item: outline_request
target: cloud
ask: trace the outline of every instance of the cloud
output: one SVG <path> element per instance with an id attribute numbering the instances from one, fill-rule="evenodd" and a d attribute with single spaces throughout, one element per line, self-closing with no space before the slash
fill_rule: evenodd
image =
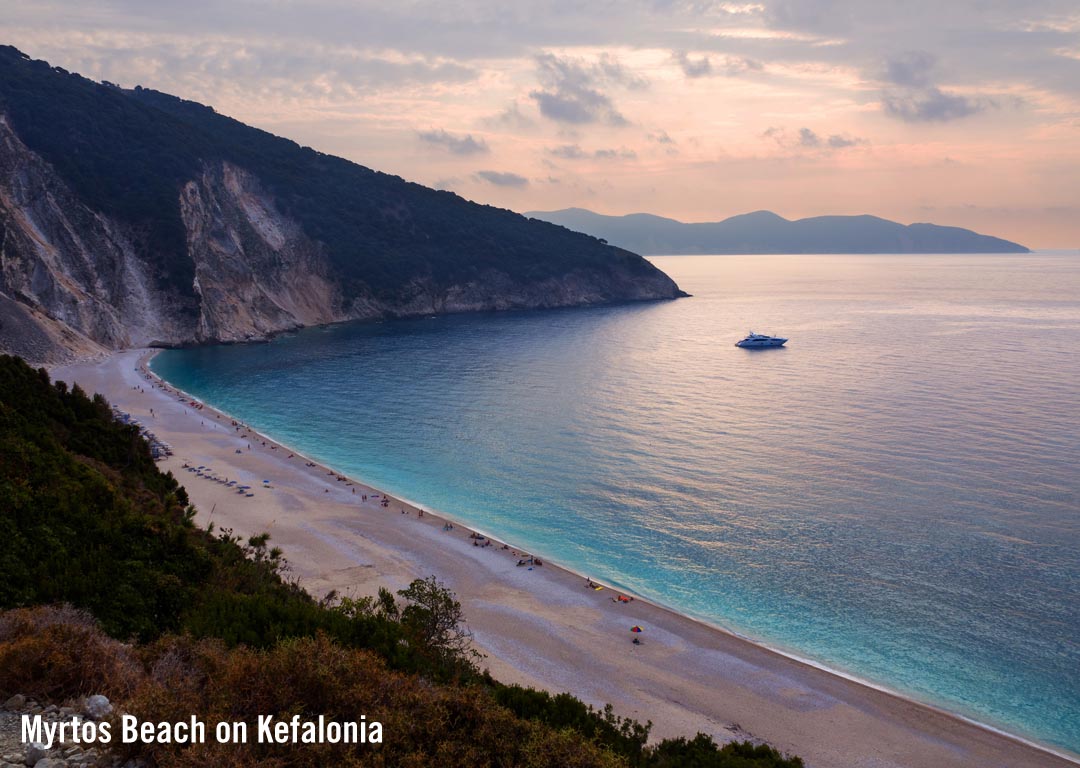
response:
<path id="1" fill-rule="evenodd" d="M 548 154 L 563 159 L 580 159 L 587 156 L 585 152 L 578 145 L 574 144 L 572 145 L 564 145 L 548 149 Z"/>
<path id="2" fill-rule="evenodd" d="M 53 31 L 41 34 L 43 42 L 26 48 L 28 53 L 88 77 L 114 82 L 126 87 L 141 85 L 219 106 L 225 95 L 240 94 L 262 102 L 323 101 L 349 101 L 387 91 L 399 92 L 406 88 L 459 85 L 475 80 L 479 72 L 474 66 L 451 60 L 384 49 L 365 50 L 315 43 L 302 45 L 286 38 L 231 37 L 208 30 L 192 37 L 177 33 Z"/>
<path id="3" fill-rule="evenodd" d="M 603 122 L 615 126 L 626 125 L 627 121 L 615 107 L 610 97 L 600 88 L 615 85 L 637 90 L 647 87 L 647 81 L 631 73 L 609 54 L 601 55 L 595 64 L 588 64 L 583 60 L 546 53 L 536 56 L 538 78 L 542 87 L 529 93 L 529 97 L 535 101 L 542 115 L 553 121 L 577 125 Z"/>
<path id="4" fill-rule="evenodd" d="M 761 71 L 765 68 L 762 62 L 748 57 L 735 57 L 729 56 L 724 58 L 724 73 L 728 76 L 735 76 L 752 71 Z"/>
<path id="5" fill-rule="evenodd" d="M 936 57 L 924 51 L 909 51 L 889 57 L 885 60 L 882 75 L 882 79 L 889 83 L 905 87 L 924 88 L 932 85 L 931 75 L 936 65 Z"/>
<path id="6" fill-rule="evenodd" d="M 515 173 L 509 172 L 502 172 L 487 170 L 476 171 L 475 177 L 499 187 L 522 188 L 528 186 L 528 179 Z"/>
<path id="7" fill-rule="evenodd" d="M 889 56 L 884 60 L 880 78 L 886 85 L 882 94 L 882 108 L 886 115 L 908 122 L 945 122 L 970 116 L 997 105 L 993 100 L 980 97 L 969 97 L 944 91 L 936 84 L 938 65 L 937 57 L 929 52 L 918 50 L 911 50 Z"/>
<path id="8" fill-rule="evenodd" d="M 589 158 L 604 159 L 635 159 L 638 155 L 632 150 L 627 148 L 613 149 L 597 149 L 591 152 L 584 151 L 579 145 L 571 144 L 550 148 L 546 151 L 552 156 L 568 160 L 576 160 Z"/>
<path id="9" fill-rule="evenodd" d="M 418 138 L 422 141 L 431 145 L 443 147 L 451 153 L 460 156 L 466 156 L 489 153 L 490 150 L 484 138 L 476 139 L 470 134 L 461 137 L 455 136 L 442 129 L 418 133 Z"/>
<path id="10" fill-rule="evenodd" d="M 457 177 L 448 177 L 450 178 L 439 179 L 432 185 L 434 189 L 441 190 L 451 190 L 461 184 L 461 179 Z"/>
<path id="11" fill-rule="evenodd" d="M 926 88 L 891 91 L 886 91 L 882 99 L 882 106 L 887 115 L 909 122 L 945 122 L 974 115 L 996 105 L 992 100 L 981 98 L 973 98 L 945 92 L 935 86 Z"/>
<path id="12" fill-rule="evenodd" d="M 516 99 L 506 109 L 492 116 L 483 119 L 482 122 L 486 125 L 498 128 L 508 128 L 520 130 L 530 128 L 536 123 L 533 119 L 522 112 Z"/>
<path id="13" fill-rule="evenodd" d="M 865 143 L 865 140 L 857 138 L 850 138 L 837 134 L 833 134 L 828 138 L 827 143 L 830 148 L 835 149 L 841 149 L 850 147 Z"/>
<path id="14" fill-rule="evenodd" d="M 755 59 L 743 56 L 725 56 L 719 67 L 714 67 L 712 59 L 707 55 L 695 60 L 686 51 L 676 51 L 673 55 L 673 59 L 681 68 L 686 77 L 695 79 L 716 74 L 722 74 L 729 77 L 734 77 L 750 71 L 760 71 L 764 69 L 763 63 Z"/>
<path id="15" fill-rule="evenodd" d="M 631 90 L 644 90 L 649 86 L 649 80 L 629 70 L 615 57 L 608 53 L 602 53 L 599 57 L 595 68 L 609 81 L 623 86 Z"/>
<path id="16" fill-rule="evenodd" d="M 692 79 L 707 76 L 712 74 L 712 67 L 711 62 L 708 56 L 704 56 L 700 59 L 696 60 L 691 59 L 685 51 L 678 51 L 674 55 L 675 60 L 680 66 L 687 77 Z"/>
<path id="17" fill-rule="evenodd" d="M 598 159 L 634 159 L 638 156 L 635 151 L 625 148 L 618 149 L 599 149 L 594 151 L 593 156 Z"/>
<path id="18" fill-rule="evenodd" d="M 647 134 L 647 139 L 660 144 L 673 145 L 677 142 L 669 136 L 666 131 L 661 130 L 657 132 Z"/>
<path id="19" fill-rule="evenodd" d="M 798 145 L 805 147 L 817 147 L 821 145 L 821 139 L 816 133 L 808 128 L 804 127 L 799 130 Z"/>
<path id="20" fill-rule="evenodd" d="M 771 127 L 763 132 L 762 136 L 773 139 L 779 146 L 785 149 L 795 151 L 807 150 L 828 153 L 834 150 L 840 150 L 868 143 L 865 139 L 841 134 L 831 134 L 824 137 L 808 127 L 803 127 L 793 134 L 783 128 L 777 127 Z"/>

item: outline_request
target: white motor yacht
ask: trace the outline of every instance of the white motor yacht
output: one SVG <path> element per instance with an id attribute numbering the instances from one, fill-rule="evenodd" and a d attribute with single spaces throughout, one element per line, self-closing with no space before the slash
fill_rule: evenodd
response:
<path id="1" fill-rule="evenodd" d="M 742 348 L 759 348 L 780 347 L 784 345 L 788 339 L 755 333 L 751 330 L 747 337 L 737 342 L 735 346 Z"/>

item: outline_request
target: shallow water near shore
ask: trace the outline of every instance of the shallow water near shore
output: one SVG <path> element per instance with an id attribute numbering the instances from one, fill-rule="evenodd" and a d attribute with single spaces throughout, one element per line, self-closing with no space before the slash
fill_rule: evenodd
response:
<path id="1" fill-rule="evenodd" d="M 653 258 L 693 299 L 592 309 L 470 315 L 310 329 L 262 344 L 165 351 L 151 363 L 155 373 L 321 462 L 538 552 L 583 573 L 842 671 L 1038 741 L 1080 753 L 1080 323 L 1080 256 L 1041 253 L 1032 255 L 663 257 Z M 791 338 L 783 350 L 747 351 L 732 346 L 750 328 Z"/>

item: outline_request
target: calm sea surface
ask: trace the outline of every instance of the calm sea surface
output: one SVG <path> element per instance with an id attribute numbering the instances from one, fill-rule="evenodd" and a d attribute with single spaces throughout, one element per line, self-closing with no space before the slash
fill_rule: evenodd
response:
<path id="1" fill-rule="evenodd" d="M 1080 752 L 1080 255 L 1042 253 L 1023 256 L 683 256 L 652 259 L 694 297 L 684 300 L 596 309 L 473 315 L 311 329 L 264 344 L 167 351 L 153 365 L 161 376 L 321 461 L 600 579 L 818 662 L 1031 738 Z M 745 351 L 732 345 L 750 329 L 791 338 L 781 350 Z"/>

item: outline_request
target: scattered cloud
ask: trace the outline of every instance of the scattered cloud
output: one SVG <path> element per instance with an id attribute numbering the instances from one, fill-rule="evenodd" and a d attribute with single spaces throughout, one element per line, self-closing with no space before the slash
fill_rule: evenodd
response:
<path id="1" fill-rule="evenodd" d="M 817 147 L 821 145 L 821 139 L 815 132 L 808 128 L 804 127 L 798 131 L 798 145 L 805 147 Z"/>
<path id="2" fill-rule="evenodd" d="M 637 153 L 631 149 L 626 148 L 614 149 L 596 149 L 589 153 L 576 144 L 569 144 L 550 148 L 546 151 L 551 156 L 567 160 L 577 160 L 590 158 L 601 159 L 633 159 L 637 158 Z"/>
<path id="3" fill-rule="evenodd" d="M 674 54 L 674 58 L 681 68 L 684 74 L 689 78 L 697 78 L 707 76 L 712 74 L 712 66 L 709 56 L 704 56 L 698 60 L 691 59 L 685 51 L 679 51 Z"/>
<path id="4" fill-rule="evenodd" d="M 834 134 L 828 137 L 827 143 L 830 148 L 835 149 L 841 149 L 854 146 L 865 143 L 865 140 L 857 138 L 851 138 L 838 134 Z"/>
<path id="5" fill-rule="evenodd" d="M 981 97 L 970 97 L 944 91 L 936 84 L 938 65 L 937 57 L 927 51 L 913 50 L 891 55 L 885 59 L 880 77 L 886 85 L 881 100 L 883 111 L 889 116 L 911 123 L 928 122 L 946 122 L 974 115 L 996 105 L 995 101 Z"/>
<path id="6" fill-rule="evenodd" d="M 476 171 L 475 176 L 479 179 L 499 187 L 522 188 L 528 186 L 528 179 L 518 174 L 510 172 L 502 172 L 487 170 Z"/>
<path id="7" fill-rule="evenodd" d="M 620 86 L 630 89 L 639 90 L 647 87 L 647 81 L 629 71 L 612 56 L 604 54 L 592 65 L 581 59 L 545 53 L 536 57 L 537 73 L 541 88 L 530 92 L 529 97 L 535 101 L 542 115 L 553 121 L 575 125 L 601 123 L 617 126 L 625 125 L 628 121 L 615 107 L 610 96 L 601 89 L 612 86 Z"/>
<path id="8" fill-rule="evenodd" d="M 624 148 L 618 149 L 598 149 L 593 152 L 594 157 L 600 159 L 634 159 L 638 156 L 634 150 Z"/>
<path id="9" fill-rule="evenodd" d="M 490 150 L 484 138 L 476 139 L 470 134 L 461 137 L 453 135 L 442 129 L 438 129 L 418 133 L 418 137 L 421 141 L 431 145 L 444 148 L 452 154 L 462 156 L 468 156 L 480 154 L 488 154 Z"/>
<path id="10" fill-rule="evenodd" d="M 977 114 L 997 105 L 993 100 L 980 97 L 973 98 L 945 92 L 935 86 L 927 88 L 885 92 L 882 99 L 883 110 L 888 115 L 911 123 L 926 122 L 946 122 Z"/>
<path id="11" fill-rule="evenodd" d="M 609 53 L 602 53 L 598 58 L 596 69 L 610 82 L 621 85 L 631 90 L 645 90 L 650 83 L 646 78 L 635 73 L 624 66 L 616 57 Z"/>
<path id="12" fill-rule="evenodd" d="M 1054 205 L 1074 198 L 1080 171 L 1080 18 L 1075 0 L 907 0 L 897 3 L 850 0 L 644 0 L 615 4 L 533 0 L 513 4 L 468 0 L 457 3 L 314 0 L 264 3 L 255 15 L 234 3 L 171 4 L 144 0 L 47 0 L 39 3 L 8 3 L 0 17 L 1 36 L 32 56 L 95 79 L 151 87 L 215 106 L 219 111 L 326 152 L 472 194 L 478 199 L 514 196 L 533 208 L 569 206 L 593 191 L 571 170 L 610 170 L 636 161 L 617 159 L 621 146 L 648 160 L 648 173 L 623 174 L 613 190 L 591 183 L 608 209 L 638 209 L 642 200 L 676 218 L 705 217 L 735 192 L 764 206 L 851 207 L 865 188 L 882 189 L 882 204 L 897 213 L 915 197 L 942 206 L 964 202 Z M 1017 216 L 1014 238 L 1053 245 L 1080 237 L 1080 223 L 1047 217 L 1048 232 Z M 477 168 L 496 168 L 526 181 L 515 188 L 474 175 Z M 548 153 L 559 146 L 577 148 L 578 156 Z M 831 159 L 831 174 L 822 179 L 820 165 Z M 769 125 L 782 126 L 766 139 L 760 137 Z"/>
<path id="13" fill-rule="evenodd" d="M 522 112 L 519 105 L 518 100 L 513 100 L 511 104 L 502 111 L 492 116 L 486 118 L 481 122 L 491 127 L 502 128 L 506 128 L 514 130 L 522 130 L 532 128 L 535 123 L 534 119 Z"/>
<path id="14" fill-rule="evenodd" d="M 754 71 L 760 71 L 764 70 L 764 65 L 761 61 L 747 57 L 737 57 L 729 56 L 724 58 L 723 69 L 724 73 L 728 76 L 735 76 Z"/>
<path id="15" fill-rule="evenodd" d="M 793 133 L 783 128 L 777 127 L 771 127 L 763 132 L 762 136 L 773 140 L 781 147 L 786 150 L 795 151 L 805 150 L 827 152 L 849 148 L 868 143 L 865 139 L 842 134 L 821 135 L 808 127 L 803 127 Z"/>
<path id="16" fill-rule="evenodd" d="M 580 159 L 588 156 L 578 145 L 574 144 L 564 145 L 547 149 L 548 154 L 563 159 Z"/>
<path id="17" fill-rule="evenodd" d="M 765 68 L 761 61 L 745 56 L 725 56 L 720 62 L 719 66 L 714 66 L 712 57 L 706 55 L 694 60 L 686 51 L 678 51 L 673 54 L 674 60 L 680 67 L 687 78 L 694 79 L 717 74 L 722 74 L 729 77 L 734 77 L 752 71 L 761 71 Z"/>

